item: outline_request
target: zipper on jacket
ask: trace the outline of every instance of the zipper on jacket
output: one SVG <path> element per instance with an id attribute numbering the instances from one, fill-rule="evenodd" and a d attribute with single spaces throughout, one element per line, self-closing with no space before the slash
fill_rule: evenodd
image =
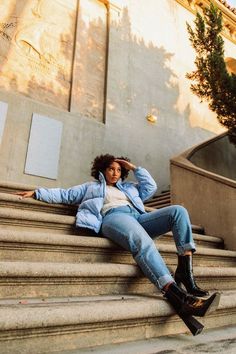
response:
<path id="1" fill-rule="evenodd" d="M 143 209 L 142 211 L 134 202 L 132 197 L 131 199 L 131 196 L 123 189 L 121 184 L 118 182 L 116 185 L 118 189 L 124 193 L 129 199 L 130 201 L 137 210 L 143 213 Z"/>

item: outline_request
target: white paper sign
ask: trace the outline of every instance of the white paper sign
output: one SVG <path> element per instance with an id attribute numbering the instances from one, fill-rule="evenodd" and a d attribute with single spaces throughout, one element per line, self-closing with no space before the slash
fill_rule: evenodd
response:
<path id="1" fill-rule="evenodd" d="M 33 115 L 30 135 L 27 155 L 25 169 L 25 173 L 49 178 L 53 179 L 57 179 L 58 175 L 58 168 L 60 153 L 61 140 L 63 124 L 61 122 L 51 118 L 34 113 Z"/>
<path id="2" fill-rule="evenodd" d="M 1 143 L 4 131 L 5 124 L 7 113 L 8 108 L 8 104 L 4 102 L 0 101 L 0 145 Z"/>

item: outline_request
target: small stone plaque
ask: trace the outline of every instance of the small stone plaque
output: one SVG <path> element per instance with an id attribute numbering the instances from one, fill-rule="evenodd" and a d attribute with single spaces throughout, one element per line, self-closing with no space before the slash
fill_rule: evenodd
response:
<path id="1" fill-rule="evenodd" d="M 57 179 L 58 175 L 58 167 L 60 154 L 61 138 L 63 125 L 62 122 L 56 120 L 51 118 L 34 113 L 33 115 L 31 128 L 28 149 L 25 168 L 25 173 L 33 175 L 40 176 L 52 179 Z"/>

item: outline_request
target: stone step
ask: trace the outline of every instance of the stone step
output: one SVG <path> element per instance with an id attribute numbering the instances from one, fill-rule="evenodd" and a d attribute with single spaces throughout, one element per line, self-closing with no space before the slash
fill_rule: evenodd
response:
<path id="1" fill-rule="evenodd" d="M 28 198 L 22 199 L 21 196 L 15 195 L 14 192 L 8 193 L 0 192 L 0 207 L 4 207 L 25 210 L 38 211 L 59 214 L 71 215 L 75 216 L 78 206 L 74 205 L 69 205 L 57 204 L 47 203 L 36 200 L 32 198 Z M 144 204 L 148 207 L 154 207 L 154 210 L 157 206 L 161 208 L 161 205 L 166 206 L 170 205 L 167 198 L 162 200 L 150 200 Z"/>
<path id="2" fill-rule="evenodd" d="M 0 192 L 0 209 L 3 208 L 26 211 L 37 212 L 43 212 L 53 214 L 75 216 L 78 208 L 78 206 L 74 205 L 70 205 L 56 204 L 46 203 L 38 201 L 32 198 L 21 199 L 21 197 L 13 194 Z M 196 225 L 192 225 L 193 231 L 199 233 L 204 233 L 204 229 L 201 227 Z M 151 211 L 157 209 L 145 205 L 146 211 Z"/>
<path id="3" fill-rule="evenodd" d="M 11 193 L 28 190 L 34 190 L 37 188 L 39 188 L 39 186 L 32 185 L 19 183 L 9 181 L 5 181 L 1 180 L 0 183 L 0 193 Z"/>
<path id="4" fill-rule="evenodd" d="M 43 212 L 55 214 L 70 215 L 75 216 L 78 208 L 78 206 L 74 205 L 68 205 L 48 203 L 43 202 L 36 200 L 32 198 L 27 198 L 23 199 L 19 196 L 11 193 L 6 193 L 0 192 L 0 207 L 17 209 L 29 211 Z"/>
<path id="5" fill-rule="evenodd" d="M 208 353 L 221 354 L 235 354 L 236 329 L 236 325 L 231 325 L 220 328 L 208 329 L 204 329 L 201 333 L 201 335 L 195 336 L 190 336 L 189 333 L 165 336 L 155 338 L 132 341 L 121 343 L 111 344 L 75 350 L 58 351 L 57 354 L 113 354 L 181 354 L 204 354 Z"/>
<path id="6" fill-rule="evenodd" d="M 56 214 L 39 212 L 30 210 L 25 210 L 9 208 L 0 207 L 0 223 L 1 229 L 8 230 L 19 230 L 43 232 L 57 233 L 68 234 L 74 234 L 78 235 L 84 233 L 87 235 L 95 235 L 94 231 L 87 229 L 88 230 L 75 228 L 75 217 L 68 215 L 60 215 Z M 216 241 L 219 247 L 223 247 L 223 242 L 221 238 L 218 238 L 218 241 Z M 199 233 L 200 227 L 193 225 L 193 232 Z M 214 239 L 217 240 L 217 237 Z"/>
<path id="7" fill-rule="evenodd" d="M 13 193 L 6 193 L 0 192 L 0 207 L 9 208 L 19 209 L 24 210 L 36 211 L 59 214 L 71 215 L 75 216 L 78 206 L 74 205 L 59 204 L 47 203 L 36 200 L 32 198 L 28 198 L 22 199 L 21 196 L 16 195 Z M 148 205 L 149 207 L 149 203 L 145 203 Z"/>
<path id="8" fill-rule="evenodd" d="M 169 191 L 164 191 L 166 192 L 162 192 L 159 194 L 154 195 L 151 200 L 160 200 L 165 198 L 169 198 L 170 200 L 171 196 L 171 192 Z"/>
<path id="9" fill-rule="evenodd" d="M 39 302 L 34 299 L 31 303 L 20 303 L 7 300 L 1 303 L 0 310 L 0 347 L 4 349 L 4 354 L 21 353 L 35 353 L 37 347 L 37 354 L 44 353 L 52 353 L 59 349 L 62 351 L 83 348 L 111 343 L 116 343 L 139 339 L 150 338 L 171 334 L 186 333 L 187 329 L 168 303 L 159 295 L 144 296 L 126 295 L 116 295 L 112 296 L 106 296 L 54 299 Z M 236 320 L 236 291 L 224 291 L 221 297 L 218 310 L 199 320 L 208 328 L 215 328 L 234 324 Z"/>
<path id="10" fill-rule="evenodd" d="M 166 195 L 158 195 L 160 196 L 155 196 L 146 202 L 148 204 L 153 203 L 166 202 L 170 203 L 170 196 Z"/>
<path id="11" fill-rule="evenodd" d="M 156 209 L 160 209 L 165 207 L 169 207 L 171 204 L 167 202 L 166 203 L 160 202 L 162 203 L 153 202 L 155 203 L 151 203 L 147 204 L 147 208 L 148 207 Z"/>
<path id="12" fill-rule="evenodd" d="M 42 202 L 34 199 L 32 198 L 28 198 L 22 199 L 20 196 L 8 193 L 1 193 L 0 191 L 0 207 L 17 209 L 24 210 L 28 211 L 43 212 L 54 214 L 70 215 L 75 216 L 78 208 L 78 206 L 72 205 L 55 204 Z"/>
<path id="13" fill-rule="evenodd" d="M 26 261 L 57 262 L 82 263 L 87 262 L 91 263 L 96 262 L 102 262 L 134 264 L 134 260 L 130 254 L 106 238 L 100 237 L 68 235 L 21 231 L 8 230 L 0 229 L 0 260 L 13 261 L 17 260 Z M 236 252 L 214 248 L 198 246 L 194 258 L 194 265 L 199 266 L 200 264 L 206 266 L 225 266 L 230 267 L 235 265 Z M 157 247 L 168 264 L 169 265 L 176 265 L 177 258 L 176 255 L 176 249 L 170 233 L 154 241 Z M 209 245 L 219 241 L 219 239 L 214 237 L 197 234 L 193 237 L 203 245 L 205 238 Z"/>
<path id="14" fill-rule="evenodd" d="M 166 192 L 158 195 L 153 196 L 153 198 L 152 198 L 145 203 L 147 206 L 156 208 L 157 209 L 161 207 L 163 207 L 171 205 L 171 197 L 170 192 Z"/>
<path id="15" fill-rule="evenodd" d="M 0 207 L 0 222 L 1 228 L 13 230 L 17 229 L 34 231 L 35 230 L 39 231 L 43 229 L 45 231 L 52 233 L 63 233 L 68 234 L 77 232 L 74 227 L 75 220 L 75 216 L 64 215 L 60 215 L 48 213 L 38 212 L 34 211 Z"/>
<path id="16" fill-rule="evenodd" d="M 156 208 L 161 205 L 170 205 L 170 201 L 169 198 L 165 197 L 164 199 L 164 197 L 161 199 L 153 200 L 153 199 L 147 202 L 146 201 L 146 205 L 152 207 L 156 207 Z"/>
<path id="17" fill-rule="evenodd" d="M 148 294 L 157 293 L 157 288 L 143 275 L 138 266 L 125 264 L 99 263 L 84 263 L 74 264 L 68 263 L 16 262 L 0 262 L 0 298 L 18 298 L 41 297 L 45 298 L 52 297 L 58 297 L 89 296 L 111 294 Z M 194 273 L 198 284 L 204 288 L 210 290 L 229 290 L 236 289 L 236 268 L 194 267 Z M 175 267 L 171 267 L 169 271 L 174 272 Z"/>

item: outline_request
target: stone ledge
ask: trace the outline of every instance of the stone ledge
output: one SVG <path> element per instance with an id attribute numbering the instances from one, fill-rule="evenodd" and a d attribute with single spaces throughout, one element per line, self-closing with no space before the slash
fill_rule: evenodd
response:
<path id="1" fill-rule="evenodd" d="M 21 183 L 17 183 L 9 181 L 6 181 L 0 180 L 0 193 L 5 193 L 22 191 L 27 190 L 34 190 L 38 188 L 39 188 L 39 186 L 26 184 Z"/>
<path id="2" fill-rule="evenodd" d="M 106 294 L 155 294 L 158 292 L 156 287 L 145 277 L 136 265 L 132 265 L 105 263 L 82 263 L 78 264 L 60 263 L 14 262 L 0 262 L 0 298 L 5 299 L 20 299 L 36 297 L 41 297 L 45 299 L 52 297 L 90 296 Z M 209 290 L 228 290 L 236 289 L 236 269 L 232 268 L 194 267 L 195 276 L 199 285 Z M 170 267 L 170 271 L 174 273 L 175 267 Z M 0 306 L 4 304 L 3 299 Z"/>
<path id="3" fill-rule="evenodd" d="M 28 210 L 28 211 L 9 208 L 0 208 L 0 218 L 3 219 L 11 219 L 29 221 L 33 220 L 44 223 L 46 222 L 55 224 L 58 223 L 63 224 L 74 225 L 75 221 L 75 217 L 66 215 L 58 215 L 47 213 L 42 213 Z"/>
<path id="4" fill-rule="evenodd" d="M 2 260 L 9 261 L 21 260 L 25 261 L 60 262 L 72 263 L 79 262 L 88 262 L 92 263 L 97 262 L 107 262 L 133 264 L 134 261 L 130 253 L 117 246 L 107 239 L 100 237 L 95 237 L 63 235 L 55 234 L 42 235 L 36 232 L 31 234 L 24 231 L 21 236 L 19 230 L 17 234 L 14 231 L 2 229 L 0 235 L 0 256 Z M 194 259 L 194 265 L 211 266 L 234 266 L 235 262 L 236 252 L 218 249 L 202 247 L 198 247 Z M 177 261 L 175 244 L 163 243 L 160 241 L 156 240 L 156 245 L 168 265 L 175 265 Z"/>
<path id="5" fill-rule="evenodd" d="M 14 194 L 6 193 L 0 193 L 0 207 L 9 208 L 13 208 L 38 212 L 44 212 L 56 214 L 71 215 L 75 216 L 78 208 L 78 206 L 65 205 L 59 204 L 52 204 L 39 201 L 32 198 L 27 198 L 23 199 L 19 196 Z"/>
<path id="6" fill-rule="evenodd" d="M 221 11 L 223 15 L 223 36 L 230 40 L 234 43 L 236 43 L 236 9 L 225 6 L 222 1 L 218 0 L 214 0 L 215 4 Z M 201 13 L 204 8 L 209 7 L 210 3 L 210 0 L 176 0 L 177 2 L 193 13 L 196 14 L 197 11 Z"/>
<path id="7" fill-rule="evenodd" d="M 4 230 L 0 228 L 0 242 L 8 242 L 13 243 L 18 242 L 23 243 L 42 244 L 61 245 L 76 246 L 77 244 L 81 245 L 84 243 L 87 247 L 88 244 L 105 247 L 109 247 L 113 248 L 116 247 L 112 241 L 103 237 L 99 236 L 85 236 L 81 235 L 77 236 L 73 235 L 54 234 L 34 232 L 22 231 L 8 230 Z M 217 237 L 197 234 L 193 234 L 194 239 L 196 243 L 206 243 L 212 246 L 210 248 L 217 248 L 222 245 L 222 239 Z M 159 237 L 156 242 L 160 243 L 173 242 L 173 237 L 171 232 Z"/>
<path id="8" fill-rule="evenodd" d="M 159 296 L 119 296 L 110 297 L 105 296 L 90 298 L 82 298 L 77 302 L 64 304 L 60 303 L 39 305 L 35 304 L 30 305 L 6 306 L 0 308 L 0 340 L 1 348 L 4 348 L 4 354 L 27 353 L 37 353 L 54 352 L 56 348 L 69 350 L 110 343 L 115 343 L 138 339 L 151 338 L 171 334 L 188 332 L 182 321 L 174 313 L 168 303 Z M 236 292 L 223 292 L 218 310 L 199 320 L 208 328 L 215 328 L 235 323 L 236 315 Z"/>
<path id="9" fill-rule="evenodd" d="M 29 210 L 24 210 L 0 207 L 0 222 L 2 229 L 6 228 L 10 229 L 14 229 L 18 227 L 24 230 L 25 229 L 36 230 L 43 229 L 51 232 L 72 233 L 76 231 L 74 226 L 75 222 L 75 217 L 66 215 L 58 215 L 54 214 L 37 212 Z"/>
<path id="10" fill-rule="evenodd" d="M 0 308 L 0 330 L 8 330 L 24 328 L 31 328 L 56 326 L 83 323 L 94 323 L 102 321 L 107 321 L 143 318 L 161 316 L 168 316 L 175 313 L 167 302 L 163 300 L 161 295 L 143 296 L 133 296 L 129 297 L 121 296 L 113 296 L 113 300 L 107 300 L 106 297 L 101 296 L 92 301 L 91 296 L 88 301 L 85 296 L 79 302 L 68 305 L 59 303 L 52 306 L 47 304 L 39 305 L 18 305 L 9 307 L 5 306 Z M 218 310 L 236 308 L 236 290 L 222 293 Z"/>
<path id="11" fill-rule="evenodd" d="M 80 245 L 81 240 L 84 245 L 94 246 L 94 241 L 96 244 L 96 246 L 100 245 L 100 247 L 109 247 L 114 244 L 114 248 L 122 249 L 119 247 L 115 246 L 115 244 L 108 240 L 102 237 L 80 236 L 72 236 L 74 237 L 73 241 L 76 241 L 77 244 Z M 65 216 L 62 217 L 51 215 L 48 218 L 46 217 L 41 220 L 39 215 L 33 212 L 31 214 L 27 213 L 28 221 L 32 221 L 39 220 L 43 223 L 48 222 L 57 223 L 68 224 L 68 226 L 73 225 L 74 219 L 73 217 Z M 221 257 L 229 256 L 230 257 L 236 257 L 236 251 L 217 249 L 206 248 L 202 247 L 198 247 L 197 254 L 208 255 L 215 255 Z M 15 215 L 9 215 L 8 211 L 4 214 L 0 209 L 0 218 L 3 214 L 5 218 L 14 219 L 18 217 L 20 221 L 26 216 L 21 214 L 25 212 L 14 212 Z M 168 251 L 172 253 L 172 252 L 176 253 L 176 249 L 174 245 L 168 245 Z M 160 244 L 158 248 L 161 251 L 167 251 L 166 246 Z M 65 242 L 67 235 L 68 237 L 68 242 L 70 242 L 68 234 L 64 236 L 63 242 Z M 12 232 L 7 230 L 2 230 L 2 233 L 7 232 Z M 38 239 L 41 237 L 39 235 Z"/>
<path id="12" fill-rule="evenodd" d="M 83 350 L 61 351 L 57 352 L 57 354 L 109 354 L 121 354 L 125 353 L 132 354 L 142 354 L 167 353 L 171 354 L 178 353 L 186 354 L 192 353 L 196 354 L 211 353 L 220 354 L 224 353 L 231 354 L 235 353 L 236 329 L 236 325 L 235 325 L 214 329 L 206 329 L 198 336 L 193 337 L 186 334 L 173 335 L 169 336 L 164 336 L 160 338 L 155 338 L 147 340 L 139 340 L 116 344 L 110 344 L 103 346 L 91 347 Z"/>
<path id="13" fill-rule="evenodd" d="M 0 278 L 17 277 L 33 277 L 37 278 L 44 277 L 86 277 L 129 277 L 143 277 L 142 273 L 137 265 L 110 263 L 81 263 L 77 264 L 69 263 L 35 262 L 24 262 L 20 261 L 12 262 L 4 262 L 0 261 Z M 236 276 L 236 267 L 218 267 L 203 267 L 199 266 L 194 268 L 194 272 L 196 276 L 207 277 L 229 277 Z"/>

